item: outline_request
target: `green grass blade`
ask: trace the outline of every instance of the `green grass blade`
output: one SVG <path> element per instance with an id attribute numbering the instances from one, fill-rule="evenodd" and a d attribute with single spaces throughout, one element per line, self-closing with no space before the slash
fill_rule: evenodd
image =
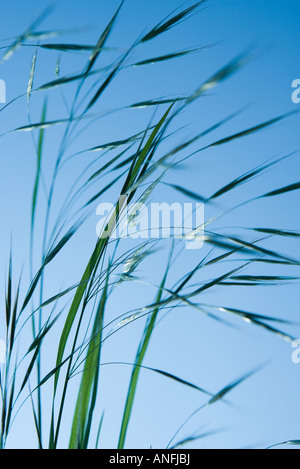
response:
<path id="1" fill-rule="evenodd" d="M 86 448 L 89 438 L 92 416 L 95 404 L 95 397 L 97 393 L 99 369 L 101 352 L 102 331 L 104 318 L 104 314 L 107 298 L 107 294 L 109 274 L 107 274 L 105 287 L 102 294 L 96 314 L 92 334 L 92 338 L 89 345 L 86 358 L 75 411 L 72 427 L 69 446 L 70 449 L 81 449 Z M 94 399 L 90 403 L 92 391 Z"/>
<path id="2" fill-rule="evenodd" d="M 145 327 L 144 334 L 138 350 L 136 358 L 134 367 L 132 373 L 129 387 L 124 411 L 123 416 L 119 438 L 118 449 L 123 449 L 124 447 L 126 436 L 131 415 L 135 396 L 140 372 L 140 368 L 143 362 L 155 325 L 157 317 L 159 311 L 159 307 L 155 307 Z M 165 274 L 160 287 L 156 299 L 156 303 L 160 303 L 164 289 L 170 265 L 170 259 Z"/>

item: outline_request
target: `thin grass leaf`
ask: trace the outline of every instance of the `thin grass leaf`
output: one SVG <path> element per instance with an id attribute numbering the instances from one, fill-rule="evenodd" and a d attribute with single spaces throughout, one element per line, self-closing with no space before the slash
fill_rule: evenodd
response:
<path id="1" fill-rule="evenodd" d="M 47 254 L 42 265 L 37 273 L 34 278 L 30 286 L 25 298 L 21 311 L 25 309 L 31 298 L 35 290 L 43 272 L 45 268 L 57 255 L 70 240 L 78 229 L 76 225 L 70 229 L 57 244 L 52 247 Z"/>
<path id="2" fill-rule="evenodd" d="M 8 331 L 8 329 L 10 324 L 10 320 L 12 308 L 12 254 L 10 253 L 9 267 L 8 272 L 8 278 L 6 292 L 5 304 L 6 318 L 6 325 Z"/>
<path id="3" fill-rule="evenodd" d="M 55 393 L 56 391 L 57 385 L 59 377 L 59 374 L 62 363 L 64 363 L 63 358 L 64 353 L 67 342 L 80 305 L 86 290 L 89 281 L 94 271 L 98 264 L 107 244 L 108 238 L 100 238 L 97 242 L 95 248 L 89 261 L 87 265 L 75 294 L 66 319 L 62 333 L 60 338 L 58 350 L 57 355 L 55 377 Z"/>
<path id="4" fill-rule="evenodd" d="M 138 108 L 140 109 L 154 106 L 156 107 L 157 106 L 174 103 L 175 100 L 170 98 L 171 99 L 157 99 L 149 100 L 138 102 L 128 106 L 128 108 Z M 187 98 L 177 98 L 176 101 L 186 101 Z"/>
<path id="5" fill-rule="evenodd" d="M 38 419 L 32 395 L 31 390 L 30 392 L 30 396 L 32 408 L 34 420 L 35 427 L 38 439 L 39 445 L 39 449 L 43 449 L 42 442 L 42 438 L 39 425 Z"/>
<path id="6" fill-rule="evenodd" d="M 118 449 L 123 449 L 124 447 L 127 431 L 131 415 L 139 377 L 140 372 L 140 368 L 143 363 L 154 328 L 159 310 L 159 307 L 155 307 L 146 324 L 142 340 L 141 341 L 137 353 L 134 367 L 132 373 L 129 387 L 122 421 L 118 445 Z M 156 299 L 156 303 L 159 304 L 161 300 L 167 277 L 169 270 L 172 253 L 171 253 L 165 274 L 161 283 Z"/>
<path id="7" fill-rule="evenodd" d="M 140 153 L 137 159 L 130 172 L 130 176 L 126 182 L 122 191 L 124 195 L 133 185 L 139 172 L 147 157 L 156 137 L 166 120 L 170 112 L 174 105 L 173 102 L 162 118 L 156 126 L 152 132 L 143 149 Z"/>
<path id="8" fill-rule="evenodd" d="M 14 345 L 15 334 L 16 332 L 17 316 L 18 304 L 19 300 L 20 288 L 21 279 L 20 277 L 15 296 L 14 304 L 10 321 L 10 329 L 9 350 L 9 354 L 11 358 L 11 356 Z"/>
<path id="9" fill-rule="evenodd" d="M 251 377 L 254 374 L 261 370 L 261 366 L 255 370 L 245 375 L 241 378 L 235 381 L 229 385 L 223 388 L 216 394 L 205 404 L 201 405 L 200 407 L 190 414 L 188 418 L 183 422 L 174 434 L 168 444 L 166 449 L 169 449 L 171 444 L 179 433 L 188 422 L 197 414 L 202 410 L 208 406 L 212 405 L 221 400 L 229 393 L 234 389 L 241 384 L 247 379 Z"/>
<path id="10" fill-rule="evenodd" d="M 148 33 L 142 38 L 140 42 L 142 43 L 146 42 L 155 38 L 159 35 L 170 30 L 173 27 L 181 22 L 185 19 L 192 13 L 201 5 L 207 0 L 202 0 L 169 19 L 166 19 L 158 24 Z"/>
<path id="11" fill-rule="evenodd" d="M 240 275 L 238 276 L 232 276 L 231 278 L 236 280 L 250 282 L 277 282 L 294 280 L 298 280 L 299 278 L 300 277 L 282 276 L 266 276 L 244 275 Z"/>
<path id="12" fill-rule="evenodd" d="M 186 445 L 186 444 L 191 443 L 200 439 L 203 439 L 216 434 L 218 432 L 216 431 L 208 431 L 206 432 L 195 436 L 191 436 L 183 439 L 178 442 L 173 446 L 168 449 L 171 450 L 179 448 Z"/>
<path id="13" fill-rule="evenodd" d="M 221 139 L 205 147 L 204 149 L 212 148 L 213 147 L 223 145 L 236 140 L 240 138 L 248 136 L 273 125 L 285 119 L 290 116 L 295 114 L 296 111 L 291 111 L 293 112 L 290 112 L 269 120 L 260 124 L 245 130 L 229 136 Z"/>
<path id="14" fill-rule="evenodd" d="M 96 200 L 108 190 L 121 179 L 119 178 L 125 174 L 125 171 L 122 175 L 117 177 L 109 183 L 88 201 L 85 206 L 89 206 L 91 204 Z"/>
<path id="15" fill-rule="evenodd" d="M 85 79 L 96 74 L 98 74 L 107 71 L 109 67 L 106 67 L 92 71 L 87 74 L 84 71 L 83 73 L 66 76 L 61 77 L 46 83 L 43 85 L 37 88 L 36 91 L 43 91 L 55 88 L 56 87 L 60 86 L 80 80 Z"/>
<path id="16" fill-rule="evenodd" d="M 210 405 L 214 404 L 220 400 L 221 400 L 229 393 L 246 380 L 248 379 L 260 370 L 262 368 L 258 368 L 253 371 L 250 372 L 245 375 L 219 391 L 214 397 L 209 400 L 208 405 Z"/>
<path id="17" fill-rule="evenodd" d="M 95 51 L 95 46 L 91 45 L 70 44 L 62 43 L 48 43 L 44 44 L 39 44 L 38 47 L 49 50 L 53 50 L 63 52 L 78 52 Z M 101 48 L 97 50 L 100 52 L 105 49 L 104 48 Z"/>
<path id="18" fill-rule="evenodd" d="M 102 144 L 80 152 L 81 153 L 89 152 L 93 152 L 105 150 L 110 150 L 115 149 L 119 147 L 136 141 L 142 137 L 144 133 L 144 131 L 142 131 L 127 138 L 122 140 L 114 141 Z M 89 178 L 92 179 L 93 177 Z"/>
<path id="19" fill-rule="evenodd" d="M 101 85 L 85 109 L 84 113 L 86 113 L 91 107 L 95 105 L 95 104 L 110 84 L 120 70 L 123 63 L 126 59 L 130 52 L 130 50 L 123 55 L 123 56 L 115 67 L 106 79 Z"/>
<path id="20" fill-rule="evenodd" d="M 288 230 L 284 230 L 267 228 L 251 228 L 252 231 L 256 231 L 256 232 L 268 234 L 285 237 L 289 237 L 296 238 L 300 237 L 300 232 Z"/>
<path id="21" fill-rule="evenodd" d="M 42 157 L 44 137 L 44 132 L 45 128 L 41 127 L 39 132 L 39 136 L 37 148 L 37 165 L 35 181 L 34 186 L 32 199 L 31 222 L 31 229 L 33 230 L 35 218 L 37 198 L 38 194 L 40 180 L 41 172 Z M 41 119 L 41 123 L 44 123 L 46 121 L 47 105 L 47 101 L 45 98 Z"/>
<path id="22" fill-rule="evenodd" d="M 300 440 L 290 440 L 288 441 L 287 441 L 273 445 L 268 447 L 267 449 L 271 449 L 281 446 L 285 445 L 296 446 L 300 446 Z"/>
<path id="23" fill-rule="evenodd" d="M 94 65 L 96 61 L 108 38 L 112 30 L 120 11 L 124 3 L 124 0 L 122 0 L 116 12 L 111 20 L 99 38 L 95 47 L 90 57 L 87 65 L 85 71 L 86 74 L 88 74 Z"/>
<path id="24" fill-rule="evenodd" d="M 128 66 L 130 67 L 135 67 L 147 65 L 166 61 L 180 57 L 182 57 L 189 54 L 201 51 L 207 48 L 212 47 L 212 45 L 207 45 L 205 46 L 196 48 L 183 51 L 176 52 L 167 54 L 165 55 L 152 58 L 140 61 L 135 63 L 131 65 Z"/>
<path id="25" fill-rule="evenodd" d="M 166 184 L 169 186 L 183 194 L 194 199 L 198 201 L 199 202 L 204 203 L 208 200 L 206 198 L 202 196 L 184 188 L 180 186 L 172 184 Z"/>
<path id="26" fill-rule="evenodd" d="M 99 441 L 102 428 L 104 417 L 104 411 L 103 411 L 99 425 L 96 439 L 95 449 L 98 449 L 99 447 Z"/>
<path id="27" fill-rule="evenodd" d="M 260 198 L 267 197 L 271 197 L 288 193 L 300 189 L 300 182 L 298 182 L 273 191 L 269 192 L 266 194 L 262 196 L 260 196 Z"/>
<path id="28" fill-rule="evenodd" d="M 287 155 L 267 164 L 258 167 L 253 170 L 248 172 L 241 176 L 235 179 L 231 182 L 213 194 L 209 199 L 210 200 L 211 200 L 215 199 L 236 188 L 252 179 L 256 176 L 273 166 L 284 160 L 286 158 L 292 155 L 292 153 L 288 155 Z"/>
<path id="29" fill-rule="evenodd" d="M 5 436 L 7 437 L 9 431 L 12 414 L 13 410 L 14 398 L 15 392 L 16 376 L 16 372 L 14 372 L 10 391 L 10 395 L 8 400 L 7 411 L 5 427 Z"/>

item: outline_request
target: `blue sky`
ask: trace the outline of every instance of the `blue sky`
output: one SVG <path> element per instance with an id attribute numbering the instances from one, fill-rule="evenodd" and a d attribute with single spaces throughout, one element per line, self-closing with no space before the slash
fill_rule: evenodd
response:
<path id="1" fill-rule="evenodd" d="M 191 106 L 176 122 L 177 127 L 188 125 L 172 138 L 171 147 L 208 128 L 232 113 L 244 109 L 241 113 L 201 142 L 202 146 L 282 114 L 297 110 L 291 99 L 293 79 L 300 78 L 298 45 L 300 4 L 296 1 L 260 0 L 227 2 L 215 0 L 207 3 L 199 13 L 161 37 L 144 46 L 134 57 L 134 61 L 166 53 L 209 44 L 215 46 L 174 61 L 126 70 L 119 75 L 94 112 L 101 112 L 143 100 L 166 96 L 181 96 L 191 92 L 233 58 L 251 48 L 255 53 L 252 61 L 237 74 Z M 235 390 L 226 400 L 199 413 L 179 435 L 183 438 L 196 431 L 217 430 L 223 431 L 187 447 L 223 448 L 255 446 L 262 447 L 281 441 L 299 438 L 299 368 L 291 360 L 292 346 L 273 335 L 247 324 L 232 320 L 233 327 L 227 327 L 187 308 L 178 308 L 161 321 L 156 329 L 144 365 L 167 371 L 215 392 L 261 364 L 266 366 Z M 217 210 L 223 210 L 242 201 L 298 181 L 299 167 L 299 116 L 294 115 L 271 128 L 221 147 L 211 149 L 190 159 L 178 170 L 167 175 L 167 182 L 183 186 L 206 197 L 235 178 L 272 158 L 296 153 L 265 174 L 223 198 Z M 23 267 L 28 276 L 29 221 L 32 189 L 35 172 L 35 156 L 30 132 L 1 136 L 0 207 L 3 222 L 0 234 L 2 275 L 4 279 L 12 237 L 15 268 L 17 272 Z M 205 401 L 199 393 L 147 371 L 142 371 L 126 444 L 130 448 L 163 447 L 185 418 Z M 203 302 L 233 307 L 299 322 L 299 286 L 295 284 L 276 287 L 218 287 L 203 295 Z M 54 41 L 69 43 L 95 44 L 100 32 L 117 7 L 118 2 L 80 1 L 56 1 L 54 11 L 38 29 L 43 30 L 79 28 Z M 299 193 L 295 192 L 272 200 L 257 201 L 233 212 L 219 222 L 217 228 L 235 233 L 238 227 L 265 227 L 299 230 Z M 181 4 L 178 0 L 127 0 L 110 40 L 110 46 L 125 48 Z M 101 395 L 97 408 L 99 419 L 104 408 L 105 415 L 100 443 L 101 447 L 116 447 L 130 371 L 130 366 L 105 366 L 101 372 Z M 97 220 L 95 209 L 86 225 L 46 277 L 46 296 L 77 281 L 96 240 L 95 228 Z M 141 112 L 134 110 L 126 111 L 95 122 L 67 149 L 69 155 L 105 142 L 124 138 L 145 129 L 154 109 Z M 1 38 L 6 39 L 21 34 L 42 10 L 40 2 L 13 0 L 1 6 Z M 23 47 L 0 67 L 0 78 L 6 81 L 8 101 L 26 91 L 34 47 Z M 137 322 L 111 338 L 103 349 L 102 362 L 133 362 L 143 325 Z M 154 300 L 153 290 L 145 286 L 124 285 L 109 304 L 108 317 Z M 17 417 L 8 443 L 8 447 L 32 447 L 36 442 L 29 403 Z M 66 195 L 66 188 L 81 172 L 91 156 L 82 155 L 64 168 L 58 181 L 54 202 L 54 214 Z M 54 79 L 58 52 L 39 50 L 34 84 L 38 86 Z M 1 134 L 27 123 L 26 99 L 20 100 L 0 114 Z M 165 241 L 158 257 L 147 260 L 140 276 L 156 284 L 161 282 L 171 243 Z M 47 129 L 43 171 L 46 182 L 50 178 L 62 128 Z M 170 274 L 170 285 L 192 268 L 204 252 L 185 252 Z M 87 54 L 61 53 L 61 74 L 65 75 L 82 70 Z M 296 239 L 267 240 L 263 246 L 297 258 L 299 250 Z M 65 118 L 66 112 L 60 92 L 54 89 L 48 96 L 48 119 Z M 57 342 L 54 333 L 47 345 L 42 368 L 46 374 L 55 357 Z M 156 201 L 188 201 L 175 191 L 159 185 Z M 34 122 L 40 119 L 43 97 L 32 94 L 31 117 Z M 71 392 L 62 431 L 62 446 L 68 442 L 67 418 L 75 407 Z M 42 231 L 38 224 L 35 241 L 37 267 Z M 50 385 L 45 388 L 44 409 L 49 414 Z M 285 326 L 285 330 L 295 336 L 300 335 L 299 326 Z M 297 270 L 280 268 L 281 275 L 297 275 Z M 23 332 L 21 350 L 28 344 L 29 332 Z M 264 270 L 264 275 L 277 275 L 273 267 Z M 217 213 L 208 207 L 205 214 L 209 218 Z M 38 214 L 42 221 L 44 208 L 41 203 Z M 247 273 L 257 274 L 257 267 L 250 267 Z M 110 191 L 105 200 L 113 198 L 116 192 Z M 66 89 L 66 100 L 70 99 L 71 93 Z M 244 232 L 245 238 L 251 240 L 251 234 Z M 208 274 L 209 279 L 216 273 L 213 269 Z"/>

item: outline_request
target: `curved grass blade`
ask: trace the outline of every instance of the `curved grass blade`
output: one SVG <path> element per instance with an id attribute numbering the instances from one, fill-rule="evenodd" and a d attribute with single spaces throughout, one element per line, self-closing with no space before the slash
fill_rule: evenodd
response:
<path id="1" fill-rule="evenodd" d="M 288 441 L 287 441 L 270 446 L 267 448 L 265 449 L 271 449 L 281 446 L 285 445 L 296 446 L 300 446 L 300 440 L 290 440 Z"/>

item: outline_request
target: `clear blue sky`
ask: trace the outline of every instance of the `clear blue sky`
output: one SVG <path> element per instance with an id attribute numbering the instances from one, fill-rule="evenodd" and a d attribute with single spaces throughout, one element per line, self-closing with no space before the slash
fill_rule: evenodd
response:
<path id="1" fill-rule="evenodd" d="M 178 121 L 178 126 L 190 124 L 174 138 L 174 145 L 204 130 L 230 114 L 245 107 L 241 114 L 205 139 L 203 145 L 298 108 L 291 100 L 291 81 L 300 77 L 299 58 L 299 26 L 300 4 L 295 0 L 274 0 L 230 1 L 214 0 L 207 3 L 198 14 L 145 47 L 134 56 L 136 60 L 207 44 L 218 44 L 199 53 L 170 62 L 124 71 L 116 80 L 95 111 L 101 111 L 156 97 L 186 95 L 230 60 L 250 47 L 257 53 L 252 62 L 236 75 L 190 108 Z M 189 447 L 221 448 L 254 446 L 265 447 L 271 444 L 300 437 L 299 367 L 291 362 L 291 345 L 273 335 L 247 324 L 231 319 L 234 329 L 213 321 L 193 310 L 178 308 L 164 319 L 157 327 L 144 365 L 164 370 L 215 392 L 259 365 L 267 363 L 266 367 L 229 395 L 226 401 L 199 413 L 179 435 L 185 437 L 199 429 L 223 431 L 191 445 Z M 272 157 L 297 152 L 263 176 L 222 199 L 221 210 L 244 200 L 299 180 L 299 116 L 295 115 L 270 129 L 191 158 L 180 170 L 168 175 L 168 181 L 207 196 L 228 182 Z M 0 144 L 1 276 L 5 274 L 12 236 L 16 270 L 23 268 L 28 275 L 29 218 L 32 188 L 35 171 L 35 158 L 31 134 L 1 136 Z M 189 414 L 204 402 L 202 394 L 147 371 L 142 371 L 126 447 L 164 447 L 176 429 Z M 218 287 L 203 295 L 203 302 L 233 307 L 299 322 L 299 284 L 278 287 L 244 288 Z M 99 34 L 118 5 L 117 1 L 101 2 L 94 0 L 61 0 L 56 2 L 54 11 L 38 29 L 45 30 L 80 28 L 74 33 L 68 33 L 55 41 L 70 43 L 95 44 Z M 299 230 L 299 193 L 295 192 L 270 201 L 257 202 L 235 212 L 218 224 L 219 228 L 250 226 Z M 143 32 L 148 30 L 182 3 L 176 0 L 127 0 L 110 40 L 110 46 L 126 48 Z M 101 398 L 97 407 L 99 418 L 105 407 L 105 416 L 100 443 L 102 447 L 116 447 L 130 371 L 128 366 L 103 367 L 101 378 Z M 96 215 L 94 211 L 87 224 L 47 276 L 46 296 L 77 281 L 95 242 Z M 143 112 L 131 111 L 96 122 L 70 146 L 69 155 L 108 141 L 121 139 L 144 129 L 154 110 Z M 41 2 L 34 0 L 12 0 L 1 5 L 1 39 L 11 38 L 22 33 L 41 11 Z M 34 47 L 22 47 L 11 59 L 0 66 L 0 78 L 6 80 L 8 101 L 26 91 Z M 119 361 L 133 362 L 143 325 L 136 323 L 110 339 L 104 348 L 103 362 Z M 153 300 L 153 290 L 145 286 L 135 287 L 126 285 L 109 304 L 108 318 Z M 33 447 L 35 440 L 30 405 L 26 405 L 16 420 L 8 443 L 8 447 Z M 1 134 L 27 123 L 26 97 L 0 114 Z M 40 50 L 38 54 L 35 87 L 53 79 L 58 52 Z M 161 281 L 170 246 L 166 241 L 163 251 L 152 261 L 147 261 L 141 275 L 156 284 Z M 44 176 L 49 179 L 62 130 L 55 127 L 46 132 L 46 149 L 44 157 Z M 77 177 L 87 161 L 76 159 L 73 164 L 66 167 L 59 180 L 54 203 L 57 208 L 65 193 L 65 187 Z M 80 71 L 86 59 L 86 54 L 61 53 L 61 75 Z M 171 275 L 170 283 L 195 266 L 205 251 L 186 252 Z M 267 242 L 265 246 L 298 259 L 299 253 L 298 242 L 285 239 Z M 59 92 L 55 90 L 49 94 L 49 119 L 65 118 L 66 112 Z M 43 370 L 46 374 L 53 364 L 57 341 L 54 333 L 43 361 Z M 184 201 L 178 193 L 160 186 L 157 201 Z M 42 97 L 33 95 L 31 105 L 32 121 L 41 119 Z M 299 326 L 283 326 L 291 335 L 300 336 Z M 74 405 L 71 393 L 66 416 L 70 415 Z M 300 273 L 281 268 L 280 274 L 290 275 Z M 68 430 L 64 424 L 63 442 L 68 442 Z M 41 239 L 42 228 L 36 236 L 37 250 Z M 263 273 L 276 276 L 274 267 Z M 50 403 L 44 400 L 45 413 L 49 412 Z M 257 267 L 251 267 L 246 273 L 257 273 Z M 251 235 L 244 231 L 245 238 L 251 240 Z M 24 335 L 22 343 L 27 344 L 28 336 Z M 207 217 L 214 213 L 208 208 Z M 137 297 L 133 305 L 132 295 Z"/>

